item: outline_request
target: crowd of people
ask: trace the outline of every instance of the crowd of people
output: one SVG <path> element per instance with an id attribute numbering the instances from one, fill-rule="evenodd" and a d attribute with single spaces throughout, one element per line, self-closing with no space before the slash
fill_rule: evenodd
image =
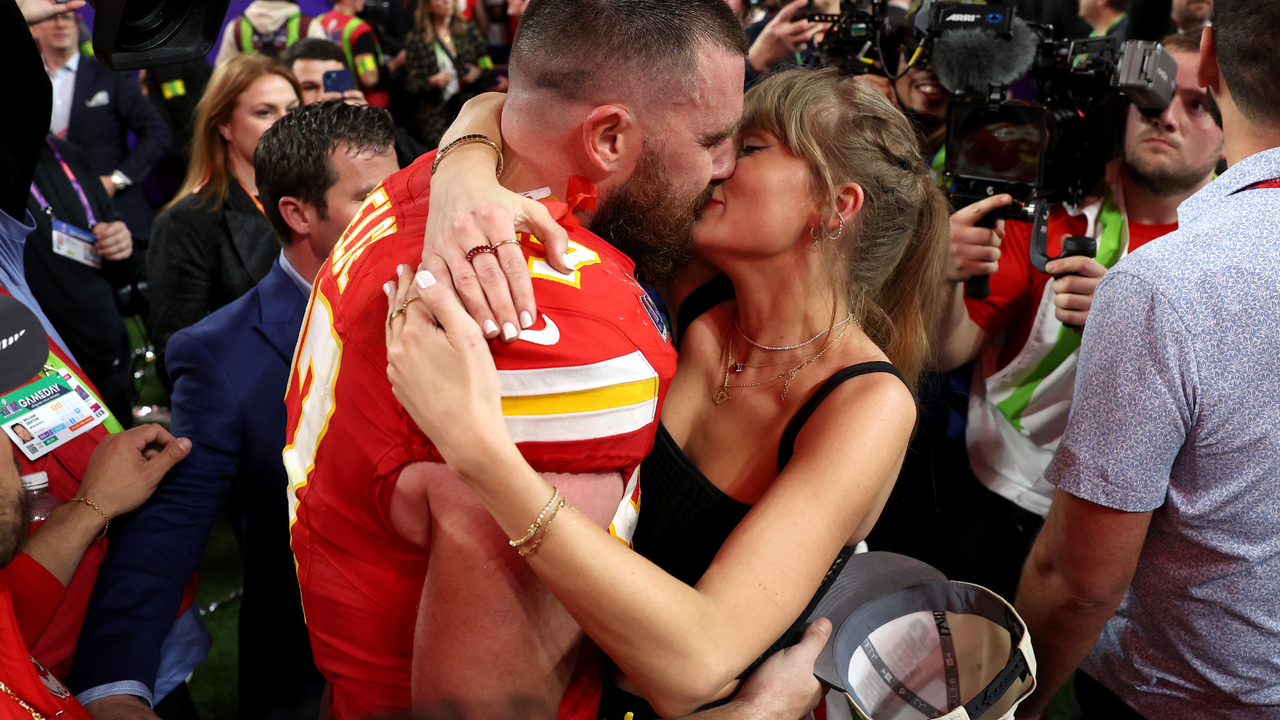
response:
<path id="1" fill-rule="evenodd" d="M 238 643 L 238 715 L 253 720 L 420 718 L 914 718 L 956 713 L 1003 668 L 968 669 L 960 690 L 884 676 L 879 712 L 818 682 L 814 663 L 841 633 L 840 619 L 811 613 L 861 553 L 900 553 L 988 590 L 1031 639 L 1018 693 L 982 717 L 1047 718 L 1055 696 L 1079 718 L 1280 718 L 1280 335 L 1276 331 L 1280 190 L 1280 69 L 1265 51 L 1280 29 L 1280 7 L 1268 0 L 1018 0 L 1016 12 L 1051 36 L 1158 40 L 1177 67 L 1167 108 L 1121 107 L 1113 161 L 1083 200 L 1054 204 L 1041 223 L 991 219 L 1019 201 L 1003 191 L 969 204 L 951 201 L 946 145 L 950 92 L 906 44 L 854 77 L 823 66 L 822 47 L 840 0 L 390 0 L 338 0 L 316 18 L 288 0 L 256 0 L 224 22 L 211 65 L 203 59 L 121 73 L 96 60 L 76 14 L 84 0 L 0 0 L 0 32 L 25 109 L 0 116 L 0 413 L 14 463 L 0 462 L 0 718 L 197 720 L 188 682 L 213 646 L 193 597 L 214 521 L 229 517 L 245 560 Z M 138 339 L 154 353 L 170 412 L 167 427 L 135 416 Z M 1092 239 L 1095 253 L 1034 262 L 1036 237 Z M 899 25 L 915 26 L 921 3 L 885 3 Z M 990 276 L 988 296 L 965 292 L 977 276 Z"/>

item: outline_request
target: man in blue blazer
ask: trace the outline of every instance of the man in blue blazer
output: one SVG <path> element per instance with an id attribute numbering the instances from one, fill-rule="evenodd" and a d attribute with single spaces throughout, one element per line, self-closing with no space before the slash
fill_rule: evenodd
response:
<path id="1" fill-rule="evenodd" d="M 293 351 L 303 321 L 312 280 L 367 194 L 398 168 L 394 152 L 394 125 L 385 110 L 333 101 L 296 109 L 266 131 L 255 152 L 255 171 L 264 209 L 284 248 L 267 277 L 245 295 L 171 338 L 165 357 L 174 382 L 172 432 L 185 432 L 194 444 L 189 457 L 171 472 L 150 501 L 113 530 L 112 541 L 92 596 L 68 684 L 95 717 L 155 717 L 149 708 L 189 670 L 183 659 L 202 659 L 198 641 L 175 619 L 185 583 L 201 562 L 211 527 L 233 486 L 241 498 L 245 577 L 240 619 L 239 717 L 285 720 L 316 717 L 324 682 L 312 662 L 289 540 L 285 473 L 281 457 L 285 441 L 286 411 L 283 403 Z"/>
<path id="2" fill-rule="evenodd" d="M 152 212 L 141 186 L 142 181 L 166 151 L 172 138 L 169 127 L 152 103 L 144 95 L 135 73 L 113 71 L 89 56 L 81 55 L 78 45 L 78 28 L 73 14 L 65 14 L 45 21 L 31 27 L 55 91 L 50 131 L 84 149 L 112 200 L 117 212 L 135 237 L 144 240 L 150 237 Z M 127 144 L 130 130 L 137 138 L 132 150 Z"/>

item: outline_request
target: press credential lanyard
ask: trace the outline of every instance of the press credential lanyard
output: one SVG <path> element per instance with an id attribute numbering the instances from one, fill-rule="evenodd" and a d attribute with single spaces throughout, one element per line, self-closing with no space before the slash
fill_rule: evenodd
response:
<path id="1" fill-rule="evenodd" d="M 63 158 L 52 141 L 46 136 L 46 143 L 54 155 L 65 175 L 71 183 L 79 197 L 86 215 L 89 227 L 91 228 L 98 223 L 83 188 L 76 178 L 73 172 Z M 33 181 L 30 188 L 33 196 L 46 214 L 52 217 L 51 207 Z"/>

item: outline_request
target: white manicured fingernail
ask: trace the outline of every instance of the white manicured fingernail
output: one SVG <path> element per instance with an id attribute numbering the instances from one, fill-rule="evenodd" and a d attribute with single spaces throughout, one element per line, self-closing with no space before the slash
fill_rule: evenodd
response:
<path id="1" fill-rule="evenodd" d="M 522 329 L 526 329 L 532 326 L 533 322 L 532 317 L 528 311 L 523 311 L 520 313 L 520 317 Z"/>
<path id="2" fill-rule="evenodd" d="M 575 267 L 568 253 L 564 253 L 562 256 L 562 262 L 565 267 L 571 270 Z"/>
<path id="3" fill-rule="evenodd" d="M 432 274 L 428 271 L 422 270 L 415 275 L 415 282 L 421 289 L 425 289 L 435 284 L 436 280 Z"/>
<path id="4" fill-rule="evenodd" d="M 383 287 L 385 294 L 389 297 L 391 294 L 394 287 L 394 283 L 390 282 L 385 283 Z"/>
<path id="5" fill-rule="evenodd" d="M 398 277 L 402 276 L 408 266 L 404 264 L 401 264 L 397 266 L 396 272 Z"/>
<path id="6" fill-rule="evenodd" d="M 482 328 L 485 335 L 490 336 L 498 332 L 498 328 L 495 322 L 490 319 L 486 319 L 483 323 Z"/>
<path id="7" fill-rule="evenodd" d="M 520 334 L 514 324 L 508 322 L 503 325 L 502 329 L 503 339 L 507 341 L 513 340 Z"/>

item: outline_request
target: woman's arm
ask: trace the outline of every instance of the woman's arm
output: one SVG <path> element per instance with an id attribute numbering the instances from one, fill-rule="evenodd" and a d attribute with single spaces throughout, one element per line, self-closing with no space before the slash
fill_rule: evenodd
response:
<path id="1" fill-rule="evenodd" d="M 216 264 L 208 249 L 209 243 L 200 232 L 222 232 L 215 213 L 175 211 L 171 209 L 157 218 L 154 225 L 146 262 L 150 288 L 151 313 L 148 322 L 148 332 L 156 346 L 162 350 L 174 333 L 199 321 L 211 311 Z M 207 224 L 204 228 L 191 227 L 192 214 Z"/>
<path id="2" fill-rule="evenodd" d="M 498 337 L 503 327 L 528 328 L 538 315 L 528 266 L 520 248 L 511 244 L 500 246 L 496 258 L 483 253 L 467 261 L 466 252 L 473 247 L 496 244 L 516 237 L 517 232 L 531 233 L 544 244 L 550 264 L 560 272 L 571 273 L 571 266 L 565 255 L 568 240 L 566 232 L 553 220 L 544 205 L 504 188 L 494 174 L 498 159 L 490 146 L 479 142 L 457 145 L 439 164 L 431 185 L 430 207 L 424 239 L 423 266 L 437 278 L 455 288 L 469 313 L 485 330 L 486 338 Z M 501 117 L 506 95 L 488 92 L 468 101 L 441 141 L 442 148 L 465 134 L 485 135 L 502 148 Z"/>
<path id="3" fill-rule="evenodd" d="M 905 385 L 889 375 L 871 375 L 845 383 L 814 415 L 797 441 L 795 458 L 734 531 L 696 587 L 689 587 L 628 548 L 571 509 L 561 510 L 528 562 L 593 640 L 604 649 L 662 715 L 685 713 L 716 697 L 801 614 L 842 546 L 870 527 L 899 468 L 914 421 L 914 403 Z M 407 321 L 393 323 L 388 353 L 389 375 L 397 396 L 448 461 L 450 468 L 472 488 L 509 538 L 521 538 L 552 496 L 553 489 L 524 461 L 506 431 L 501 412 L 497 374 L 480 332 L 450 292 L 425 278 L 412 289 L 424 302 L 410 304 Z M 410 291 L 407 274 L 391 304 L 397 308 Z M 438 317 L 447 333 L 430 320 Z"/>
<path id="4" fill-rule="evenodd" d="M 424 95 L 430 93 L 439 94 L 440 90 L 430 83 L 430 79 L 440 71 L 434 51 L 418 31 L 413 31 L 406 37 L 405 48 L 406 57 L 405 64 L 405 89 L 410 93 L 416 95 Z"/>

